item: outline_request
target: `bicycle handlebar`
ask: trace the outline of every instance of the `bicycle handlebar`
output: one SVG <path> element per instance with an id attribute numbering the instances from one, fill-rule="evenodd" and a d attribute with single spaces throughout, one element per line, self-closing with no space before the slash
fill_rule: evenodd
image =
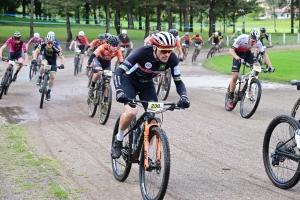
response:
<path id="1" fill-rule="evenodd" d="M 0 59 L 5 62 L 13 61 L 17 64 L 24 64 L 22 63 L 17 61 L 11 60 L 4 58 Z"/>
<path id="2" fill-rule="evenodd" d="M 178 104 L 174 102 L 163 102 L 164 105 L 170 105 L 166 110 L 174 111 L 172 110 L 176 109 L 185 109 L 182 107 L 178 106 Z M 135 106 L 137 102 L 138 103 L 150 103 L 155 101 L 148 101 L 133 99 L 128 98 L 127 101 L 128 99 L 127 103 L 130 105 Z M 157 102 L 155 103 L 159 103 L 161 102 Z"/>

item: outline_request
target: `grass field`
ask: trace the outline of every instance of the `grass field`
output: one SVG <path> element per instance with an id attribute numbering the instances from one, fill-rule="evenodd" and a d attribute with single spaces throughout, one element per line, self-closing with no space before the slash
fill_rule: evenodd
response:
<path id="1" fill-rule="evenodd" d="M 290 83 L 291 80 L 296 79 L 300 79 L 299 65 L 300 60 L 299 58 L 300 50 L 283 50 L 285 51 L 279 50 L 281 51 L 268 51 L 268 55 L 271 60 L 273 67 L 276 69 L 274 73 L 260 73 L 259 79 L 264 80 L 268 80 L 273 82 Z M 217 71 L 221 73 L 230 75 L 231 73 L 232 60 L 232 56 L 228 55 L 221 56 L 217 56 L 207 60 L 203 63 L 204 67 Z"/>

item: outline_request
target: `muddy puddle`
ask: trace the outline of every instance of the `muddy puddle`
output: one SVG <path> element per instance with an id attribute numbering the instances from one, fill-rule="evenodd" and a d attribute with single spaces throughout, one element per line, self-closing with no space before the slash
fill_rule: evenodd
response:
<path id="1" fill-rule="evenodd" d="M 12 107 L 0 107 L 0 119 L 5 122 L 11 124 L 19 124 L 25 122 L 26 118 L 25 117 L 26 113 L 27 115 L 28 113 L 24 111 L 22 107 L 16 106 Z"/>

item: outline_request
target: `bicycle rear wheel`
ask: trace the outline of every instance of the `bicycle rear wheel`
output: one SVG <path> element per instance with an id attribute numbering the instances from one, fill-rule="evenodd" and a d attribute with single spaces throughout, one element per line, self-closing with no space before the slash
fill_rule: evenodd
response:
<path id="1" fill-rule="evenodd" d="M 132 163 L 130 160 L 132 152 L 132 148 L 131 150 L 132 144 L 132 136 L 131 134 L 127 134 L 123 139 L 122 148 L 121 152 L 122 152 L 121 156 L 117 159 L 113 159 L 112 157 L 112 167 L 115 179 L 121 182 L 125 181 L 127 178 L 129 174 L 131 169 Z M 116 122 L 113 133 L 112 140 L 112 144 L 114 143 L 115 137 L 116 136 L 118 132 L 119 126 L 120 117 L 119 117 Z M 135 117 L 131 123 L 131 124 L 127 130 L 128 130 L 135 124 L 136 120 L 136 118 Z"/>
<path id="2" fill-rule="evenodd" d="M 293 187 L 299 182 L 300 178 L 300 167 L 299 163 L 300 153 L 295 141 L 294 137 L 295 131 L 300 129 L 300 125 L 295 119 L 290 116 L 286 115 L 280 115 L 273 119 L 269 125 L 265 133 L 263 144 L 263 160 L 265 169 L 268 176 L 273 184 L 277 187 L 284 189 L 288 189 Z"/>
<path id="3" fill-rule="evenodd" d="M 172 77 L 171 76 L 171 69 L 169 68 L 168 70 L 164 71 L 164 76 L 162 76 L 161 87 L 161 95 L 160 95 L 162 100 L 166 100 L 168 96 L 170 90 Z"/>
<path id="4" fill-rule="evenodd" d="M 158 95 L 159 94 L 162 83 L 162 73 L 153 78 L 154 85 L 156 90 L 156 94 Z"/>
<path id="5" fill-rule="evenodd" d="M 34 72 L 34 67 L 36 67 L 32 64 L 31 64 L 29 72 L 29 79 L 31 80 L 33 78 Z"/>
<path id="6" fill-rule="evenodd" d="M 94 117 L 95 114 L 97 110 L 98 102 L 99 95 L 99 91 L 97 88 L 96 93 L 96 95 L 94 95 L 93 99 L 89 97 L 89 94 L 88 97 L 88 101 L 87 99 L 88 107 L 88 112 L 90 117 Z"/>
<path id="7" fill-rule="evenodd" d="M 152 127 L 149 136 L 148 160 L 149 166 L 146 170 L 145 164 L 144 151 L 141 151 L 141 157 L 139 170 L 140 186 L 141 191 L 143 198 L 148 200 L 157 199 L 163 199 L 165 195 L 167 188 L 169 179 L 170 171 L 170 150 L 168 141 L 167 137 L 165 133 L 161 128 L 157 127 Z"/>
<path id="8" fill-rule="evenodd" d="M 300 106 L 300 97 L 296 102 L 292 110 L 291 115 L 294 119 L 295 118 L 300 124 L 300 109 L 298 112 L 298 110 Z"/>
<path id="9" fill-rule="evenodd" d="M 261 95 L 261 85 L 259 80 L 254 78 L 251 82 L 250 85 L 250 91 L 248 87 L 241 100 L 240 109 L 240 113 L 243 118 L 250 118 L 255 112 L 257 108 L 260 101 Z"/>
<path id="10" fill-rule="evenodd" d="M 112 91 L 110 83 L 105 83 L 104 87 L 103 87 L 101 92 L 100 90 L 99 104 L 98 109 L 98 113 L 99 123 L 103 125 L 105 125 L 109 117 L 112 103 Z M 105 102 L 105 92 L 106 94 L 105 90 L 107 90 L 107 99 Z"/>
<path id="11" fill-rule="evenodd" d="M 40 109 L 44 108 L 43 107 L 43 104 L 45 97 L 46 99 L 45 95 L 47 91 L 47 75 L 44 75 L 43 78 L 43 82 L 41 96 L 40 105 Z"/>

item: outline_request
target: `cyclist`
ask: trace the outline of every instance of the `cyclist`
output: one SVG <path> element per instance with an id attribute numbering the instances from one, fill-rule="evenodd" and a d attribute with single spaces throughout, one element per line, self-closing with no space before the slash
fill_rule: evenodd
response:
<path id="1" fill-rule="evenodd" d="M 160 30 L 155 30 L 154 32 L 144 39 L 144 46 L 148 45 L 152 45 L 151 42 L 151 37 L 158 33 L 159 31 Z"/>
<path id="2" fill-rule="evenodd" d="M 234 92 L 236 84 L 237 79 L 238 79 L 240 67 L 242 63 L 247 62 L 251 64 L 258 65 L 260 65 L 257 59 L 253 55 L 251 52 L 251 48 L 255 47 L 259 49 L 259 50 L 262 54 L 268 66 L 270 66 L 269 69 L 273 72 L 274 70 L 269 59 L 266 55 L 262 44 L 259 40 L 260 38 L 260 34 L 258 30 L 256 29 L 252 29 L 249 35 L 243 34 L 239 36 L 230 49 L 229 52 L 233 58 L 232 67 L 232 77 L 230 83 L 230 93 L 228 99 L 227 105 L 229 108 L 233 108 L 233 103 L 232 105 L 234 94 Z"/>
<path id="3" fill-rule="evenodd" d="M 180 43 L 180 37 L 178 35 L 178 31 L 175 29 L 170 29 L 168 32 L 172 34 L 175 38 L 176 42 L 176 46 L 179 52 L 179 61 L 183 61 L 183 53 Z M 154 36 L 153 37 L 154 39 Z"/>
<path id="4" fill-rule="evenodd" d="M 21 35 L 19 31 L 15 31 L 13 36 L 8 39 L 3 45 L 0 49 L 0 59 L 2 59 L 2 53 L 6 46 L 10 45 L 10 48 L 8 56 L 8 60 L 9 60 L 17 59 L 18 61 L 19 62 L 24 64 L 21 66 L 19 65 L 13 77 L 12 81 L 16 81 L 17 77 L 17 75 L 23 66 L 26 66 L 26 64 L 28 60 L 28 56 L 26 47 L 25 42 L 24 43 L 21 39 Z M 24 53 L 24 57 L 23 57 L 22 53 L 22 49 Z M 9 65 L 7 62 L 7 67 L 8 69 Z M 5 70 L 4 73 L 5 75 Z M 23 58 L 25 57 L 25 59 Z"/>
<path id="5" fill-rule="evenodd" d="M 265 37 L 268 42 L 268 45 L 271 46 L 272 46 L 272 43 L 270 39 L 269 41 L 269 36 L 266 32 L 266 28 L 265 27 L 261 27 L 260 30 L 261 37 L 260 40 L 263 46 L 264 46 L 263 40 Z M 258 49 L 256 48 L 255 47 L 253 54 L 254 52 L 254 56 L 257 57 L 258 53 Z"/>
<path id="6" fill-rule="evenodd" d="M 34 48 L 32 52 L 33 53 L 40 44 L 44 43 L 44 41 L 41 37 L 40 39 L 40 34 L 38 33 L 34 33 L 34 36 L 27 42 L 26 47 L 27 51 L 29 49 L 29 45 L 32 43 L 34 44 Z M 41 56 L 39 56 L 38 59 L 41 60 Z"/>
<path id="7" fill-rule="evenodd" d="M 133 48 L 133 44 L 130 38 L 127 33 L 127 30 L 123 29 L 121 34 L 118 35 L 118 37 L 120 41 L 120 47 L 127 48 L 127 52 L 125 56 L 123 57 L 125 58 L 129 55 Z"/>
<path id="8" fill-rule="evenodd" d="M 233 39 L 236 35 L 237 37 L 241 35 L 242 33 L 239 27 L 236 32 L 231 36 L 231 39 Z"/>
<path id="9" fill-rule="evenodd" d="M 40 52 L 42 56 L 42 58 L 39 77 L 36 83 L 36 85 L 40 85 L 42 79 L 42 75 L 44 72 L 44 66 L 42 65 L 48 65 L 46 64 L 52 65 L 50 72 L 50 80 L 48 90 L 46 94 L 46 100 L 50 102 L 51 97 L 50 93 L 54 85 L 55 77 L 57 70 L 56 65 L 57 55 L 60 56 L 61 60 L 61 69 L 64 69 L 65 58 L 64 57 L 60 51 L 54 44 L 55 39 L 53 35 L 48 34 L 45 39 L 45 43 L 38 46 L 35 51 L 34 50 L 32 64 L 35 65 L 37 64 L 36 57 L 37 59 L 38 52 Z"/>
<path id="10" fill-rule="evenodd" d="M 125 104 L 125 110 L 120 119 L 119 129 L 112 146 L 111 154 L 112 158 L 119 158 L 121 154 L 122 141 L 124 136 L 124 132 L 130 124 L 132 120 L 136 115 L 138 111 L 138 108 L 134 106 L 132 107 L 127 104 L 129 98 L 134 99 L 137 93 L 139 94 L 139 98 L 146 101 L 158 101 L 155 88 L 152 79 L 163 71 L 171 68 L 172 75 L 176 86 L 177 92 L 180 95 L 179 106 L 186 108 L 190 106 L 185 86 L 181 79 L 178 64 L 177 56 L 173 53 L 176 43 L 174 36 L 168 32 L 158 32 L 154 37 L 152 46 L 147 45 L 139 48 L 124 61 L 116 70 L 114 76 L 114 82 L 116 90 L 116 98 L 118 102 Z M 147 105 L 143 104 L 145 110 Z"/>
<path id="11" fill-rule="evenodd" d="M 89 58 L 88 63 L 90 67 L 92 62 L 94 63 L 93 68 L 94 73 L 92 78 L 92 82 L 88 94 L 90 98 L 93 98 L 93 94 L 96 82 L 100 77 L 103 72 L 104 71 L 100 71 L 96 74 L 97 70 L 103 70 L 105 69 L 110 70 L 111 68 L 111 61 L 116 55 L 120 63 L 123 63 L 123 59 L 122 54 L 118 47 L 120 41 L 119 40 L 118 36 L 117 36 L 112 35 L 107 38 L 107 43 L 105 44 L 100 45 L 93 53 Z M 103 100 L 107 100 L 107 96 L 106 98 Z"/>
<path id="12" fill-rule="evenodd" d="M 204 42 L 203 38 L 198 34 L 200 33 L 196 33 L 196 34 L 192 36 L 191 40 L 195 42 L 194 43 L 199 45 L 204 46 Z"/>
<path id="13" fill-rule="evenodd" d="M 189 36 L 189 32 L 186 32 L 185 35 L 184 35 L 179 39 L 184 39 L 184 43 L 186 46 L 186 51 L 188 51 L 183 53 L 185 53 L 184 57 L 185 59 L 190 46 L 192 43 L 191 37 Z"/>
<path id="14" fill-rule="evenodd" d="M 88 50 L 90 50 L 95 51 L 98 47 L 106 42 L 106 40 L 104 34 L 99 34 L 97 39 L 95 39 L 90 43 L 88 43 L 90 44 L 86 46 L 84 52 L 85 50 L 85 55 L 87 55 Z"/>
<path id="15" fill-rule="evenodd" d="M 51 35 L 55 38 L 54 41 L 54 46 L 56 46 L 62 53 L 62 49 L 59 42 L 55 37 L 55 33 L 53 31 L 49 31 L 47 35 Z"/>
<path id="16" fill-rule="evenodd" d="M 220 37 L 218 32 L 216 32 L 208 39 L 208 43 L 211 39 L 213 41 L 211 42 L 216 44 L 215 45 L 216 49 L 218 49 L 221 44 L 222 37 L 221 35 Z M 212 46 L 214 45 L 212 44 Z"/>
<path id="17" fill-rule="evenodd" d="M 79 31 L 78 35 L 77 35 L 71 43 L 69 47 L 70 51 L 71 50 L 74 42 L 78 42 L 77 43 L 76 49 L 77 48 L 81 50 L 80 62 L 80 66 L 79 67 L 81 72 L 83 62 L 84 60 L 85 46 L 88 45 L 89 45 L 88 39 L 86 37 L 84 32 L 83 31 Z"/>

